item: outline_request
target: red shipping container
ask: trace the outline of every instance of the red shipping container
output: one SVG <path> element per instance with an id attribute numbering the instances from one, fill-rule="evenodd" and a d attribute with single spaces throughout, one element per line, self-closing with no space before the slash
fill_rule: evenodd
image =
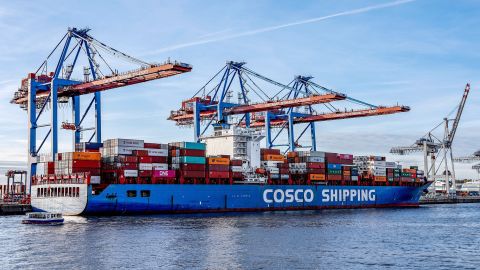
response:
<path id="1" fill-rule="evenodd" d="M 272 149 L 262 148 L 261 151 L 261 156 L 268 155 L 280 155 L 281 153 L 279 149 Z"/>
<path id="2" fill-rule="evenodd" d="M 180 168 L 183 170 L 188 171 L 205 171 L 206 167 L 206 165 L 202 164 L 197 164 L 183 163 L 185 164 L 180 164 Z"/>
<path id="3" fill-rule="evenodd" d="M 324 169 L 308 169 L 308 172 L 312 174 L 324 174 L 326 173 L 326 169 L 322 168 Z"/>
<path id="4" fill-rule="evenodd" d="M 206 151 L 205 150 L 187 149 L 181 149 L 180 152 L 180 156 L 191 156 L 204 157 L 206 155 Z"/>
<path id="5" fill-rule="evenodd" d="M 118 160 L 121 162 L 128 163 L 134 163 L 138 162 L 138 157 L 134 156 L 118 156 Z"/>
<path id="6" fill-rule="evenodd" d="M 339 181 L 342 180 L 342 175 L 327 175 L 327 180 Z"/>
<path id="7" fill-rule="evenodd" d="M 315 162 L 309 162 L 311 163 L 307 163 L 307 168 L 312 169 L 325 169 L 325 163 Z"/>
<path id="8" fill-rule="evenodd" d="M 209 173 L 209 177 L 212 178 L 223 178 L 221 179 L 229 178 L 229 174 L 228 170 L 227 172 L 211 171 Z"/>
<path id="9" fill-rule="evenodd" d="M 143 157 L 148 156 L 148 151 L 146 150 L 133 150 L 132 153 L 135 156 Z"/>
<path id="10" fill-rule="evenodd" d="M 347 181 L 351 181 L 351 176 L 345 176 L 344 174 L 343 179 L 343 180 Z"/>
<path id="11" fill-rule="evenodd" d="M 150 170 L 139 170 L 138 172 L 138 176 L 141 177 L 151 177 L 152 175 L 152 171 Z"/>
<path id="12" fill-rule="evenodd" d="M 72 167 L 75 168 L 99 168 L 101 167 L 101 163 L 100 161 L 82 160 L 73 160 L 72 163 Z"/>
<path id="13" fill-rule="evenodd" d="M 155 149 L 161 149 L 161 144 L 153 143 L 144 143 L 144 148 Z"/>
<path id="14" fill-rule="evenodd" d="M 134 170 L 138 169 L 138 163 L 125 163 L 121 164 L 121 166 L 123 169 L 130 170 Z"/>
<path id="15" fill-rule="evenodd" d="M 168 157 L 158 156 L 152 156 L 151 159 L 152 159 L 152 163 L 168 163 Z"/>
<path id="16" fill-rule="evenodd" d="M 138 162 L 141 163 L 153 163 L 152 161 L 152 157 L 145 156 L 142 156 L 138 157 Z"/>
<path id="17" fill-rule="evenodd" d="M 90 173 L 90 175 L 100 175 L 101 171 L 99 168 L 72 168 L 72 174 L 83 173 Z"/>
<path id="18" fill-rule="evenodd" d="M 209 165 L 208 168 L 209 171 L 228 172 L 230 168 L 230 166 L 228 165 Z"/>
<path id="19" fill-rule="evenodd" d="M 243 173 L 241 172 L 232 172 L 232 178 L 238 178 L 236 179 L 240 178 L 243 178 Z"/>
<path id="20" fill-rule="evenodd" d="M 279 172 L 280 170 L 280 174 L 288 174 L 289 173 L 289 169 L 287 168 L 280 168 Z"/>
<path id="21" fill-rule="evenodd" d="M 180 171 L 182 176 L 186 178 L 205 178 L 205 171 Z"/>
<path id="22" fill-rule="evenodd" d="M 230 163 L 232 166 L 242 166 L 243 162 L 242 160 L 231 160 Z"/>

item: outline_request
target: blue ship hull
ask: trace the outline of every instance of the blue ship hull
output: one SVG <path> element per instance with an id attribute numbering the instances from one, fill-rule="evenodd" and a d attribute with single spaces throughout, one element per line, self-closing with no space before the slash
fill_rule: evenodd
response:
<path id="1" fill-rule="evenodd" d="M 89 189 L 87 203 L 82 215 L 105 215 L 159 213 L 187 213 L 220 212 L 262 211 L 285 210 L 300 210 L 338 208 L 400 207 L 414 207 L 419 205 L 419 199 L 424 190 L 428 187 L 429 183 L 422 186 L 411 187 L 405 186 L 333 186 L 307 185 L 303 186 L 281 185 L 190 185 L 126 184 L 111 184 L 98 195 L 91 195 L 91 185 Z"/>

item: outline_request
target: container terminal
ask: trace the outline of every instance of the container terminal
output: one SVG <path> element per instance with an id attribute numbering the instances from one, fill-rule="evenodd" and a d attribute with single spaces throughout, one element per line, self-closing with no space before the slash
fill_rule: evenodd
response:
<path id="1" fill-rule="evenodd" d="M 60 212 L 66 215 L 124 214 L 294 210 L 336 208 L 395 207 L 417 207 L 421 196 L 433 182 L 427 173 L 415 166 L 405 167 L 382 156 L 355 156 L 351 154 L 326 152 L 317 150 L 315 122 L 403 113 L 411 109 L 407 106 L 378 106 L 359 100 L 317 84 L 311 76 L 297 76 L 288 84 L 283 84 L 260 74 L 246 67 L 246 63 L 230 61 L 190 98 L 184 100 L 178 109 L 172 111 L 168 119 L 180 126 L 193 127 L 193 140 L 180 142 L 149 141 L 133 138 L 118 138 L 102 140 L 101 92 L 190 72 L 193 68 L 189 64 L 169 60 L 161 64 L 148 63 L 121 52 L 93 38 L 87 29 L 70 28 L 40 67 L 23 79 L 11 102 L 28 112 L 28 180 L 24 188 L 34 211 Z M 120 73 L 106 62 L 106 54 L 139 66 L 135 69 Z M 59 152 L 59 128 L 72 133 L 73 141 L 72 152 Z M 58 116 L 61 104 L 72 104 L 72 122 L 59 122 Z M 82 57 L 86 65 L 82 68 L 84 80 L 71 79 Z M 356 109 L 339 109 L 334 104 L 341 102 L 355 104 Z M 93 115 L 95 127 L 84 127 L 86 115 Z M 80 100 L 87 99 L 86 111 L 81 111 Z M 300 145 L 300 138 L 308 138 L 310 145 Z M 50 143 L 50 150 L 41 152 L 48 139 Z M 38 129 L 46 130 L 44 137 L 38 137 Z M 318 104 L 330 111 L 319 112 Z M 288 143 L 282 143 L 283 136 L 288 138 Z M 236 93 L 238 101 L 231 101 Z M 59 54 L 57 60 L 50 56 Z M 101 66 L 109 68 L 102 71 Z"/>

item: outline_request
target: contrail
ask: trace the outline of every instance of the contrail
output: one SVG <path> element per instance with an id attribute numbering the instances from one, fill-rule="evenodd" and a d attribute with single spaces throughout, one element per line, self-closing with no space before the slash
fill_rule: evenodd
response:
<path id="1" fill-rule="evenodd" d="M 196 41 L 175 45 L 168 47 L 162 48 L 151 52 L 146 55 L 156 54 L 188 47 L 221 41 L 232 39 L 240 37 L 254 35 L 262 33 L 269 32 L 281 29 L 300 25 L 313 23 L 337 17 L 345 16 L 363 13 L 368 12 L 374 10 L 386 8 L 400 5 L 415 1 L 417 0 L 401 0 L 397 1 L 391 2 L 388 3 L 370 6 L 352 10 L 314 18 L 283 24 L 251 30 L 235 34 L 228 35 L 209 39 L 204 39 Z"/>

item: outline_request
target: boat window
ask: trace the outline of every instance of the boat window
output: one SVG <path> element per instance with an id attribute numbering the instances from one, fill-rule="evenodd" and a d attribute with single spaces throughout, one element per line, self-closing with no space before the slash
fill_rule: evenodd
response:
<path id="1" fill-rule="evenodd" d="M 137 195 L 137 191 L 135 190 L 127 190 L 127 196 L 130 197 L 136 197 Z"/>
<path id="2" fill-rule="evenodd" d="M 141 193 L 141 197 L 150 197 L 150 190 L 142 190 Z"/>

